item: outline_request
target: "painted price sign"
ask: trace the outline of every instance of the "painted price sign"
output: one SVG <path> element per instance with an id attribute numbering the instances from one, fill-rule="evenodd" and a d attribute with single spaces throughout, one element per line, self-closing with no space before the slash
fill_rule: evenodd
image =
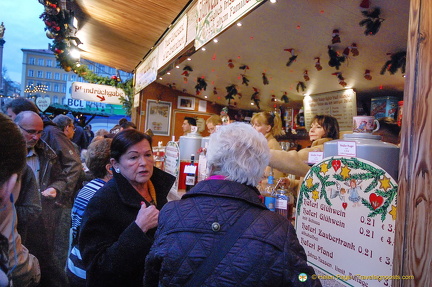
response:
<path id="1" fill-rule="evenodd" d="M 395 230 L 395 223 L 397 206 L 396 201 L 398 185 L 390 175 L 374 163 L 363 159 L 339 156 L 326 158 L 314 165 L 307 174 L 302 184 L 298 198 L 296 222 L 296 228 L 299 240 L 305 249 L 309 262 L 334 280 L 338 280 L 344 286 L 390 286 L 391 282 L 387 280 L 377 280 L 378 276 L 392 276 L 393 249 Z"/>

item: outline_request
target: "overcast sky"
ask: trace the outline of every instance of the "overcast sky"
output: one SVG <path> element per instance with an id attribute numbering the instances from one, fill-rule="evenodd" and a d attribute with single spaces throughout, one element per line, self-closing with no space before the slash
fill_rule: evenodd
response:
<path id="1" fill-rule="evenodd" d="M 21 49 L 48 49 L 48 44 L 53 41 L 46 37 L 44 28 L 45 26 L 43 22 L 39 17 L 43 12 L 45 7 L 36 0 L 26 0 L 18 2 L 7 0 L 0 0 L 0 22 L 4 22 L 6 28 L 4 38 L 5 42 L 3 49 L 3 65 L 7 70 L 6 76 L 12 80 L 21 83 L 21 79 L 23 55 Z"/>

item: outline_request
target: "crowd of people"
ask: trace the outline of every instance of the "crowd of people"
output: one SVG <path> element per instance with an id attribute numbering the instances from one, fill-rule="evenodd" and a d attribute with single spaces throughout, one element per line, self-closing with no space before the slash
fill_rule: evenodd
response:
<path id="1" fill-rule="evenodd" d="M 309 130 L 311 147 L 296 151 L 282 151 L 275 138 L 281 130 L 279 115 L 266 112 L 257 113 L 251 120 L 252 125 L 243 123 L 222 124 L 221 118 L 215 114 L 206 121 L 210 134 L 207 156 L 208 178 L 200 182 L 179 200 L 168 202 L 167 196 L 175 181 L 175 177 L 155 167 L 151 136 L 137 130 L 135 125 L 123 118 L 111 131 L 102 130 L 92 133 L 90 125 L 82 130 L 81 136 L 76 137 L 80 126 L 74 117 L 69 115 L 58 115 L 51 120 L 40 114 L 33 102 L 19 98 L 9 103 L 4 114 L 0 114 L 0 286 L 250 286 L 321 286 L 320 280 L 311 278 L 315 271 L 307 262 L 307 258 L 292 225 L 286 218 L 268 210 L 262 202 L 257 186 L 269 166 L 276 172 L 293 174 L 301 178 L 310 168 L 307 164 L 307 154 L 311 151 L 322 151 L 324 142 L 339 138 L 339 128 L 336 118 L 326 115 L 318 115 L 313 118 Z M 399 130 L 389 119 L 382 119 L 380 132 L 383 140 L 398 134 Z M 186 134 L 195 123 L 191 119 L 185 118 L 183 124 Z M 304 273 L 308 279 L 300 283 L 299 275 Z"/>

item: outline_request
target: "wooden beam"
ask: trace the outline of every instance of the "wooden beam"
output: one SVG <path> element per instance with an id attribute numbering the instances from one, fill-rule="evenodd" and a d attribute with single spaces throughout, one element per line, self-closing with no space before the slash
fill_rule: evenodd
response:
<path id="1" fill-rule="evenodd" d="M 401 276 L 406 275 L 413 275 L 415 279 L 405 280 L 393 280 L 393 286 L 432 286 L 432 150 L 431 146 L 432 138 L 432 55 L 432 1 L 411 0 L 410 9 L 407 60 L 407 75 L 405 83 L 401 146 L 400 152 L 398 206 L 396 225 L 395 248 L 393 267 L 393 274 Z"/>

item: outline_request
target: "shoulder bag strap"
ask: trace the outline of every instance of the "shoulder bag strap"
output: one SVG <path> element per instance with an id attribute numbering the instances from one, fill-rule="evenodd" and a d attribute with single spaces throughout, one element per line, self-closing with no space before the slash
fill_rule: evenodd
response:
<path id="1" fill-rule="evenodd" d="M 219 242 L 221 246 L 218 246 L 218 248 L 213 248 L 211 253 L 204 261 L 196 271 L 192 277 L 185 286 L 186 287 L 201 286 L 208 277 L 214 270 L 215 268 L 225 256 L 231 249 L 235 243 L 258 216 L 262 210 L 256 207 L 252 207 L 245 211 L 242 215 L 220 240 Z"/>

